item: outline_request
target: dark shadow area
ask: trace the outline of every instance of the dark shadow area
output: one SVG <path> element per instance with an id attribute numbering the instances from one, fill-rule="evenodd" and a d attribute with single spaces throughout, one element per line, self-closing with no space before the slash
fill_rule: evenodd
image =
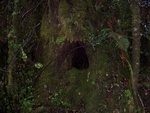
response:
<path id="1" fill-rule="evenodd" d="M 85 69 L 87 69 L 89 66 L 89 62 L 88 57 L 86 53 L 86 51 L 84 47 L 84 43 L 79 41 L 75 42 L 74 43 L 74 49 L 72 57 L 72 67 L 73 67 L 80 70 Z"/>

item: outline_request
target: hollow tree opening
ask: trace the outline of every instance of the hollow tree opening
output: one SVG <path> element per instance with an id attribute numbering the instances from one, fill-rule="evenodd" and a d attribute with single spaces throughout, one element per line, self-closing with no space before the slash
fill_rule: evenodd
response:
<path id="1" fill-rule="evenodd" d="M 73 67 L 80 70 L 85 69 L 87 69 L 89 66 L 89 62 L 88 57 L 86 53 L 86 51 L 84 47 L 84 43 L 80 41 L 76 41 L 78 42 L 74 42 L 73 50 L 72 59 L 72 67 Z"/>

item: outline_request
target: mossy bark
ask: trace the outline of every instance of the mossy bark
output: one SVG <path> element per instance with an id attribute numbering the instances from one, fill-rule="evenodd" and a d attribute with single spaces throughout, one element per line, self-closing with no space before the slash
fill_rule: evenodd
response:
<path id="1" fill-rule="evenodd" d="M 43 65 L 47 66 L 45 70 L 40 77 L 37 85 L 37 89 L 35 93 L 36 98 L 36 102 L 43 104 L 47 104 L 51 106 L 53 104 L 58 107 L 59 105 L 64 106 L 70 107 L 74 109 L 86 110 L 90 112 L 110 112 L 118 110 L 119 112 L 127 111 L 127 106 L 128 106 L 126 102 L 123 98 L 124 92 L 123 86 L 118 86 L 122 84 L 118 82 L 127 75 L 123 73 L 128 72 L 126 68 L 122 70 L 122 65 L 121 60 L 119 57 L 119 51 L 116 47 L 112 48 L 112 46 L 115 46 L 115 42 L 109 45 L 105 44 L 99 45 L 101 46 L 96 47 L 96 50 L 93 50 L 92 46 L 85 46 L 86 53 L 88 57 L 89 62 L 89 66 L 87 69 L 79 70 L 73 67 L 72 66 L 72 52 L 70 52 L 64 57 L 65 52 L 70 51 L 70 47 L 71 41 L 65 41 L 59 45 L 56 42 L 53 38 L 53 36 L 50 31 L 51 29 L 56 30 L 52 28 L 50 29 L 46 29 L 50 27 L 47 24 L 48 18 L 44 19 L 41 29 L 41 37 L 44 43 L 43 55 Z M 52 102 L 52 97 L 53 99 L 55 94 L 59 95 L 55 97 L 57 100 Z M 61 104 L 59 104 L 59 99 L 61 96 Z M 67 105 L 62 104 L 67 102 Z M 58 53 L 61 52 L 61 54 Z M 128 85 L 128 80 L 127 83 Z"/>
<path id="2" fill-rule="evenodd" d="M 64 0 L 63 0 L 57 5 L 56 5 L 59 9 L 55 16 L 57 17 L 56 20 L 53 19 L 52 12 L 44 15 L 41 28 L 41 39 L 43 42 L 43 52 L 41 56 L 43 58 L 42 62 L 46 67 L 38 80 L 36 86 L 35 97 L 35 101 L 41 105 L 49 105 L 50 107 L 54 107 L 63 109 L 74 109 L 81 113 L 86 111 L 91 112 L 118 112 L 116 111 L 123 112 L 127 112 L 128 105 L 125 99 L 124 91 L 128 86 L 128 75 L 128 71 L 127 67 L 123 67 L 121 62 L 120 53 L 116 46 L 114 42 L 107 44 L 103 43 L 95 48 L 95 50 L 93 50 L 92 46 L 87 44 L 86 40 L 88 31 L 93 30 L 97 30 L 92 23 L 90 27 L 85 25 L 85 20 L 90 22 L 90 18 L 86 17 L 87 15 L 85 6 L 83 7 L 79 6 L 85 4 L 80 4 L 71 5 L 75 3 L 68 3 Z M 72 62 L 73 51 L 72 44 L 79 41 L 85 44 L 84 48 L 88 57 L 89 64 L 88 68 L 80 70 L 73 67 Z M 83 12 L 82 16 L 76 19 L 77 23 L 73 20 L 66 20 L 71 18 L 65 16 L 71 16 L 72 12 L 67 13 L 68 9 L 70 5 L 72 6 L 70 11 L 76 10 L 76 7 L 80 7 L 80 10 L 77 9 L 73 14 L 78 17 L 77 13 Z M 58 36 L 64 38 L 63 42 L 58 45 L 57 41 Z M 120 82 L 121 80 L 126 82 L 126 86 Z M 114 39 L 112 37 L 111 41 Z"/>

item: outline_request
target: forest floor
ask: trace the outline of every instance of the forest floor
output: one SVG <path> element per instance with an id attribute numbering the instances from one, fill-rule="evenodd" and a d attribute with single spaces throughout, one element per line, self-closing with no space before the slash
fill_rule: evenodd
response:
<path id="1" fill-rule="evenodd" d="M 148 77 L 142 78 L 140 78 L 139 81 L 139 90 L 138 91 L 141 98 L 143 102 L 145 109 L 146 113 L 150 113 L 150 77 L 146 76 Z"/>

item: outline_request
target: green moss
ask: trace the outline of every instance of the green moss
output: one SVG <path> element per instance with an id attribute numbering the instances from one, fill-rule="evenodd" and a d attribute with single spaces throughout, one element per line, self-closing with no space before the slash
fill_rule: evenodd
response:
<path id="1" fill-rule="evenodd" d="M 99 96 L 98 91 L 96 87 L 96 81 L 97 77 L 101 76 L 103 79 L 103 76 L 105 76 L 108 68 L 106 64 L 107 64 L 107 56 L 106 54 L 102 54 L 100 53 L 102 52 L 98 51 L 93 55 L 95 56 L 99 56 L 97 59 L 93 58 L 93 60 L 96 60 L 94 64 L 91 64 L 90 68 L 87 70 L 78 70 L 74 68 L 66 72 L 65 78 L 61 81 L 58 82 L 62 84 L 58 87 L 62 89 L 63 89 L 63 96 L 67 97 L 69 102 L 72 106 L 72 107 L 77 106 L 82 102 L 82 99 L 86 104 L 86 106 L 89 111 L 93 109 L 97 110 L 98 109 L 99 101 Z M 101 70 L 104 73 L 100 73 Z M 65 87 L 67 88 L 64 88 Z"/>
<path id="2" fill-rule="evenodd" d="M 109 104 L 109 106 L 106 106 L 106 94 L 107 94 L 105 86 L 109 86 L 111 83 L 111 81 L 108 81 L 108 76 L 106 75 L 111 75 L 114 71 L 119 74 L 121 73 L 119 66 L 117 67 L 121 60 L 114 60 L 118 54 L 116 54 L 116 48 L 111 45 L 103 44 L 97 47 L 96 47 L 95 51 L 91 50 L 92 47 L 87 47 L 87 55 L 89 59 L 89 68 L 85 70 L 78 70 L 74 68 L 67 70 L 66 68 L 68 63 L 72 63 L 66 58 L 64 62 L 68 62 L 62 64 L 61 71 L 57 71 L 64 76 L 58 76 L 53 74 L 54 68 L 54 62 L 49 66 L 46 69 L 42 74 L 38 84 L 45 83 L 38 88 L 39 93 L 41 101 L 57 93 L 60 94 L 61 99 L 74 109 L 78 107 L 84 101 L 87 111 L 92 112 L 98 112 L 98 111 L 102 112 L 107 109 L 113 109 L 110 106 L 114 105 L 115 95 L 112 99 Z M 85 24 L 86 19 L 88 20 L 86 9 L 85 2 L 78 1 L 72 1 L 74 2 L 72 6 L 65 1 L 67 0 L 62 0 L 59 5 L 58 14 L 60 25 L 58 23 L 52 24 L 47 23 L 51 20 L 51 14 L 44 16 L 41 28 L 41 37 L 44 42 L 44 49 L 43 54 L 44 58 L 44 65 L 55 59 L 57 49 L 61 48 L 61 45 L 59 46 L 55 44 L 56 37 L 63 37 L 69 40 L 84 40 L 84 39 L 88 33 L 88 28 Z M 49 94 L 48 90 L 42 88 L 46 85 L 52 95 Z M 116 94 L 118 90 L 113 93 Z M 59 99 L 58 97 L 58 102 L 60 102 Z M 66 57 L 71 57 L 70 55 Z M 98 93 L 101 91 L 101 94 Z M 61 94 L 59 93 L 61 90 Z M 56 99 L 57 101 L 57 96 Z M 61 107 L 63 106 L 58 106 Z"/>
<path id="3" fill-rule="evenodd" d="M 51 21 L 50 15 L 51 14 L 47 15 L 44 15 L 41 27 L 41 35 L 42 39 L 46 41 L 51 42 L 54 40 L 53 37 L 56 37 L 58 28 L 59 27 L 55 24 L 49 24 L 50 19 Z"/>
<path id="4" fill-rule="evenodd" d="M 83 1 L 77 0 L 78 1 L 73 1 L 73 5 L 68 4 L 66 1 L 67 0 L 63 0 L 60 2 L 59 9 L 59 15 L 61 26 L 61 30 L 59 34 L 62 37 L 67 38 L 67 39 L 72 41 L 75 40 L 84 40 L 84 39 L 86 36 L 88 32 L 87 33 L 87 29 L 85 25 L 85 24 L 87 17 L 87 13 L 86 8 L 87 8 L 85 4 L 87 4 Z"/>

